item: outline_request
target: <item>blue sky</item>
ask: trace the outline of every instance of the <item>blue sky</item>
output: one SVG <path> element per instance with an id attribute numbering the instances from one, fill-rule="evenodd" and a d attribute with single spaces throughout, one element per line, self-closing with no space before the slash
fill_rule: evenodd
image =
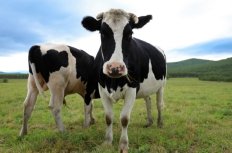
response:
<path id="1" fill-rule="evenodd" d="M 87 15 L 95 16 L 102 11 L 106 11 L 111 8 L 121 8 L 138 16 L 152 14 L 154 19 L 141 29 L 134 30 L 134 37 L 142 39 L 165 50 L 168 62 L 178 61 L 190 58 L 202 58 L 214 60 L 224 59 L 222 58 L 232 57 L 232 13 L 231 8 L 232 4 L 232 0 L 190 0 L 186 1 L 182 0 L 163 0 L 165 1 L 151 0 L 85 0 L 7 0 L 1 2 L 0 9 L 0 71 L 11 72 L 28 71 L 27 60 L 28 49 L 34 44 L 49 43 L 60 43 L 70 45 L 84 50 L 90 54 L 95 55 L 100 45 L 100 41 L 98 32 L 90 32 L 85 30 L 81 25 L 82 18 Z"/>

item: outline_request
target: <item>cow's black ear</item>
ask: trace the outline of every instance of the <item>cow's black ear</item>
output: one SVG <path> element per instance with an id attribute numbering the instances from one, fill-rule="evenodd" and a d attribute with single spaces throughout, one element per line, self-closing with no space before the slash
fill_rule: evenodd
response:
<path id="1" fill-rule="evenodd" d="M 83 18 L 82 23 L 83 27 L 87 29 L 88 30 L 93 31 L 100 30 L 101 22 L 101 20 L 98 20 L 90 16 L 87 16 Z"/>
<path id="2" fill-rule="evenodd" d="M 146 24 L 152 19 L 152 15 L 145 15 L 147 16 L 142 16 L 138 17 L 138 23 L 130 22 L 130 23 L 133 29 L 134 28 L 141 28 Z"/>

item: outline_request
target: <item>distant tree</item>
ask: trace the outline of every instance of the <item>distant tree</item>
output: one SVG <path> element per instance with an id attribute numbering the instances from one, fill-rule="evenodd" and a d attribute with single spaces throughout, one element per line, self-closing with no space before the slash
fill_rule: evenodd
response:
<path id="1" fill-rule="evenodd" d="M 3 78 L 5 79 L 2 79 L 2 83 L 8 83 L 8 79 L 7 78 Z"/>

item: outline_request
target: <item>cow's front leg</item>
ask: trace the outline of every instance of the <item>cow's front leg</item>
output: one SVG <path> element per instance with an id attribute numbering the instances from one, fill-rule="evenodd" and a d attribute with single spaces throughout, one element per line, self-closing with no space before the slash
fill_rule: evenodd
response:
<path id="1" fill-rule="evenodd" d="M 105 136 L 105 140 L 104 144 L 110 144 L 111 146 L 113 139 L 113 129 L 112 131 L 113 125 L 113 103 L 112 99 L 109 98 L 103 90 L 103 89 L 99 84 L 99 92 L 101 97 L 101 101 L 102 101 L 105 113 L 105 119 L 107 126 Z"/>
<path id="2" fill-rule="evenodd" d="M 126 93 L 125 98 L 124 106 L 123 107 L 120 117 L 121 121 L 122 129 L 119 145 L 120 145 L 120 152 L 125 153 L 129 152 L 128 151 L 128 145 L 129 143 L 127 130 L 130 118 L 131 111 L 133 107 L 136 97 L 136 89 L 134 88 L 129 88 Z"/>

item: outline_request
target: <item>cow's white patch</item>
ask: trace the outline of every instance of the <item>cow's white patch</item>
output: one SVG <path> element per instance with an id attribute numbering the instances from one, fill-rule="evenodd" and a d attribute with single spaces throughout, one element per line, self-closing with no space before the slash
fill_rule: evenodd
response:
<path id="1" fill-rule="evenodd" d="M 155 93 L 163 86 L 164 86 L 165 82 L 165 78 L 164 78 L 161 80 L 156 80 L 156 79 L 152 70 L 152 67 L 150 59 L 149 62 L 149 70 L 148 77 L 149 78 L 145 79 L 143 83 L 140 83 L 140 88 L 137 94 L 137 98 L 143 98 Z"/>
<path id="2" fill-rule="evenodd" d="M 127 85 L 124 85 L 122 88 L 120 87 L 117 88 L 116 91 L 112 89 L 109 90 L 111 90 L 110 94 L 105 86 L 105 88 L 101 87 L 101 92 L 104 92 L 106 96 L 108 96 L 113 102 L 117 102 L 119 99 L 123 99 L 125 95 L 126 90 L 129 88 Z M 99 86 L 101 86 L 100 83 Z"/>
<path id="3" fill-rule="evenodd" d="M 40 46 L 40 49 L 42 53 L 42 55 L 46 54 L 48 50 L 54 49 L 59 52 L 64 51 L 70 51 L 68 46 L 66 45 L 58 44 L 46 43 L 48 44 L 44 44 Z"/>

